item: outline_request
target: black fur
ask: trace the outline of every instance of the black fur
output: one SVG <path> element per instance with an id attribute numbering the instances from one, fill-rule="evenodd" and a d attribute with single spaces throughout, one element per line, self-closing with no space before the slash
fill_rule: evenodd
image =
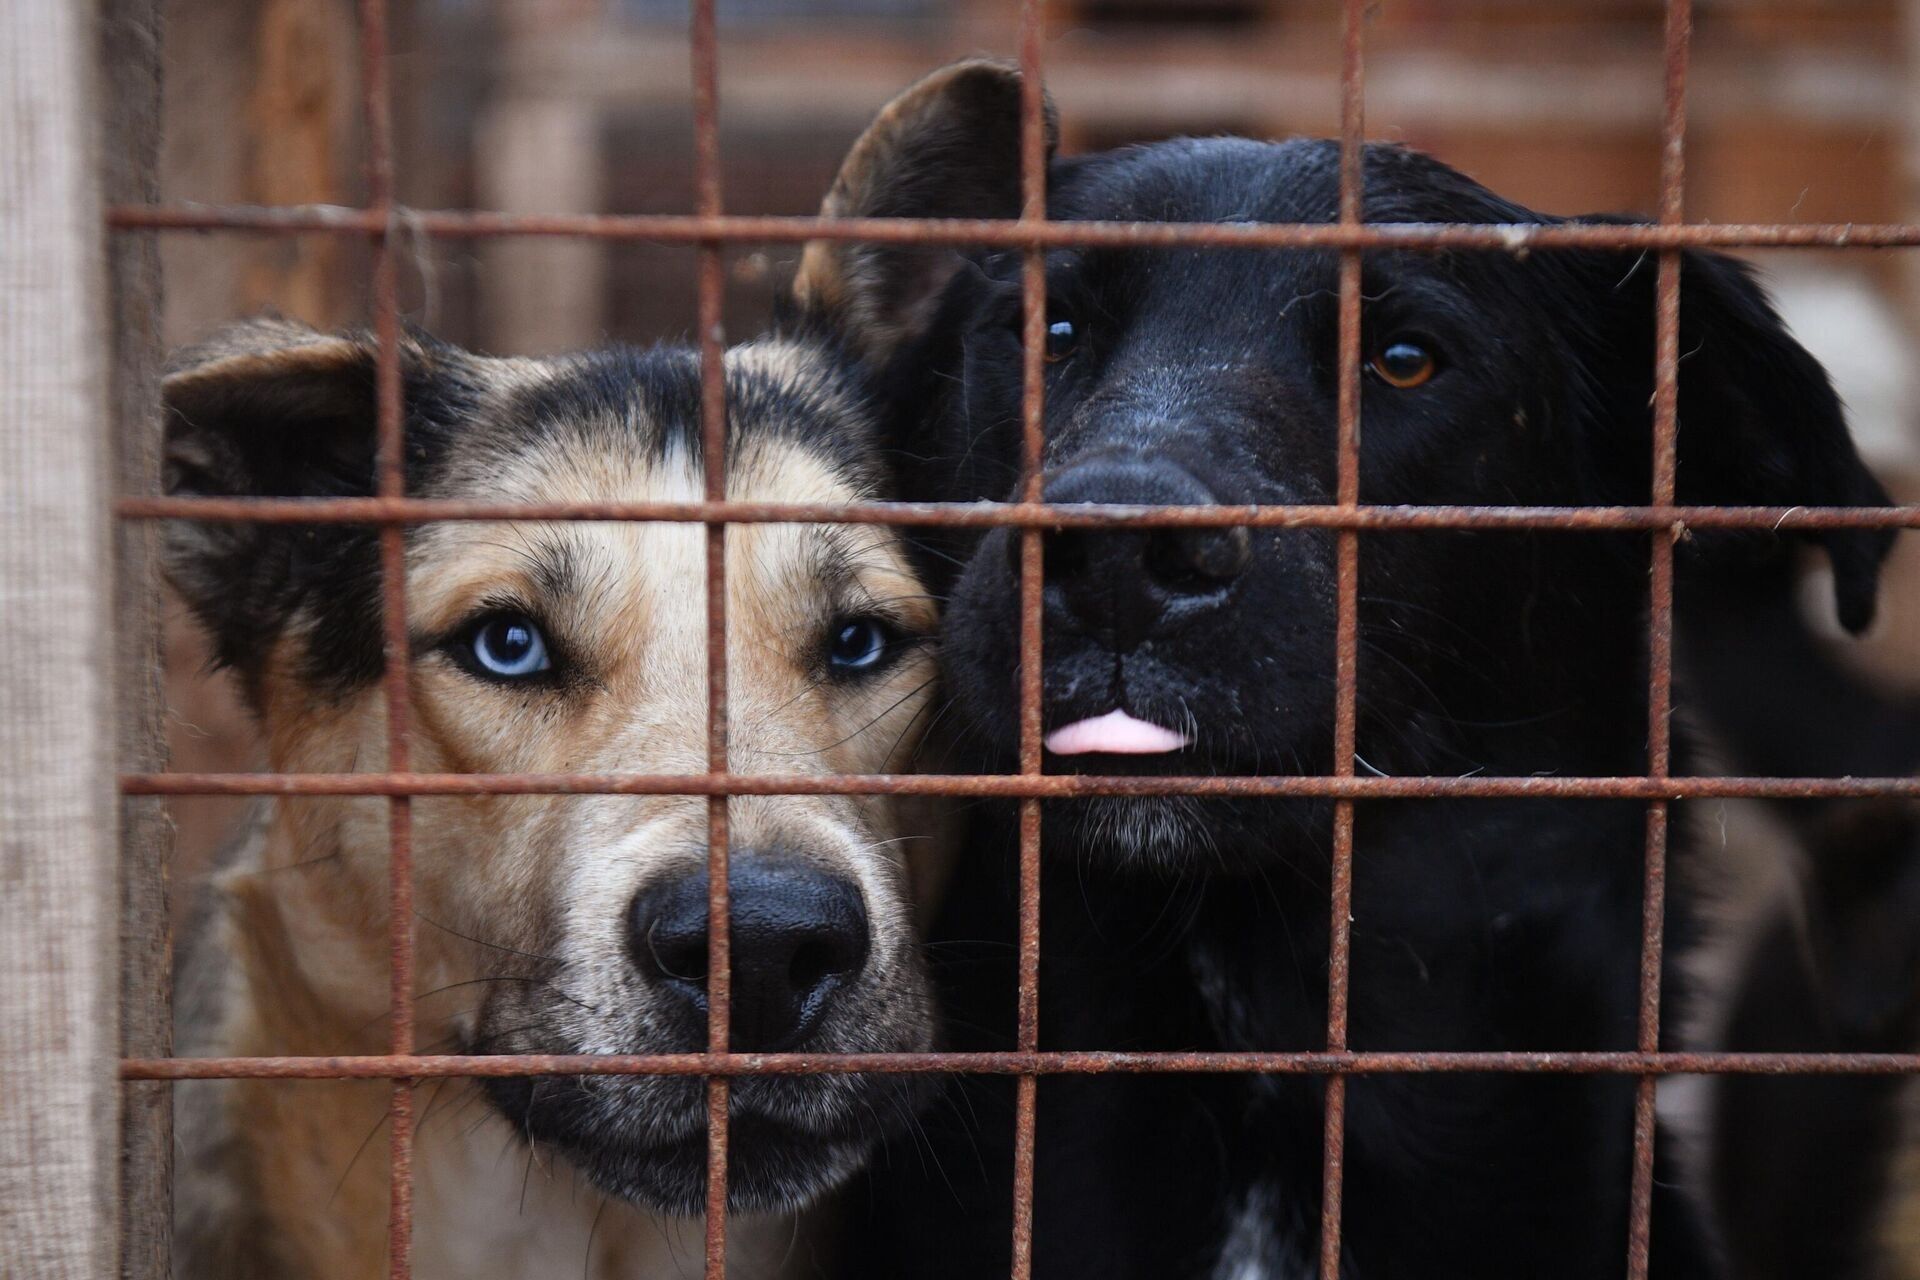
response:
<path id="1" fill-rule="evenodd" d="M 1114 501 L 1331 502 L 1334 488 L 1337 255 L 1317 251 L 1092 250 L 1048 255 L 1051 317 L 1075 324 L 1079 347 L 1047 372 L 1047 487 L 1057 499 Z M 1350 1044 L 1363 1049 L 1600 1050 L 1634 1045 L 1645 816 L 1637 804 L 1463 801 L 1360 804 L 1357 811 Z M 1329 806 L 1315 803 L 1106 799 L 1046 804 L 1041 1044 L 1052 1049 L 1314 1049 L 1325 1045 Z M 1358 765 L 1392 775 L 1635 775 L 1647 770 L 1646 537 L 1628 534 L 1367 532 L 1361 539 Z M 1649 498 L 1654 259 L 1629 253 L 1539 251 L 1530 255 L 1369 253 L 1364 268 L 1366 349 L 1411 332 L 1440 353 L 1440 374 L 1412 391 L 1366 380 L 1360 487 L 1366 503 L 1645 503 Z M 1343 1274 L 1355 1277 L 1615 1277 L 1625 1265 L 1633 1083 L 1624 1078 L 1449 1076 L 1355 1078 L 1347 1098 Z M 1315 531 L 1252 531 L 1246 570 L 1184 615 L 1136 602 L 1157 547 L 1143 532 L 1050 538 L 1046 598 L 1044 721 L 1049 729 L 1115 707 L 1190 732 L 1194 746 L 1164 757 L 1047 757 L 1050 772 L 1325 773 L 1331 764 L 1335 538 Z M 1053 1079 L 1040 1085 L 1035 1276 L 1308 1276 L 1318 1256 L 1323 1085 L 1316 1077 Z M 1788 335 L 1745 269 L 1727 258 L 1689 254 L 1682 279 L 1680 494 L 1684 502 L 1873 504 L 1885 497 L 1858 460 L 1824 372 Z M 1019 256 L 974 253 L 952 275 L 932 319 L 875 377 L 895 409 L 892 432 L 907 497 L 959 501 L 1013 496 L 1019 475 Z M 921 1157 L 903 1149 L 857 1204 L 858 1275 L 973 1278 L 1005 1273 L 1012 1202 L 1010 1088 L 967 1081 Z M 1063 219 L 1328 222 L 1337 210 L 1337 147 L 1214 139 L 1164 143 L 1052 163 L 1048 215 Z M 985 767 L 1008 767 L 1015 747 L 1018 587 L 1005 531 L 927 540 L 928 570 L 950 595 L 945 644 L 953 697 Z M 1015 894 L 1010 823 L 984 817 L 935 937 L 955 1048 L 1010 1048 Z M 1412 151 L 1374 146 L 1364 162 L 1369 221 L 1548 222 Z M 1662 1146 L 1652 1209 L 1655 1277 L 1719 1275 L 1708 1228 Z M 1858 627 L 1870 616 L 1882 534 L 1829 534 L 1843 618 Z M 1773 535 L 1697 535 L 1683 549 L 1685 580 L 1780 553 Z M 1671 951 L 1689 937 L 1684 873 L 1669 875 Z M 912 173 L 912 138 L 888 140 Z"/>

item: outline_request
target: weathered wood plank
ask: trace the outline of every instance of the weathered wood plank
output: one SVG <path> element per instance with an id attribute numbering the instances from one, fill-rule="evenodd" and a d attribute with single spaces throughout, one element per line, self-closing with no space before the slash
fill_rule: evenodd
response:
<path id="1" fill-rule="evenodd" d="M 115 851 L 118 829 L 113 777 L 110 533 L 105 519 L 109 458 L 102 314 L 100 193 L 97 166 L 92 7 L 55 0 L 16 0 L 0 7 L 0 655 L 0 900 L 0 1265 L 9 1277 L 103 1277 L 117 1271 L 117 952 Z"/>

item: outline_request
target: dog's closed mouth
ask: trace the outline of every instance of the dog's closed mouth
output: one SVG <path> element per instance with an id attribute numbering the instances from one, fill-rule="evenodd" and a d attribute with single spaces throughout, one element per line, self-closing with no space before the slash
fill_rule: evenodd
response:
<path id="1" fill-rule="evenodd" d="M 698 1214 L 704 1205 L 708 1145 L 702 1096 L 676 1087 L 673 1099 L 627 1097 L 628 1089 L 594 1089 L 583 1077 L 538 1089 L 513 1081 L 489 1082 L 495 1100 L 527 1139 L 565 1155 L 608 1193 L 670 1213 Z M 818 1081 L 780 1083 L 804 1086 L 755 1103 L 735 1092 L 729 1121 L 730 1207 L 740 1212 L 779 1212 L 800 1205 L 845 1180 L 876 1143 L 890 1136 L 891 1126 L 878 1118 L 913 1103 L 894 1089 L 882 1089 L 861 1106 L 828 1096 Z M 681 1122 L 662 1123 L 665 1112 L 678 1112 L 688 1103 Z M 809 1124 L 794 1113 L 815 1112 Z"/>

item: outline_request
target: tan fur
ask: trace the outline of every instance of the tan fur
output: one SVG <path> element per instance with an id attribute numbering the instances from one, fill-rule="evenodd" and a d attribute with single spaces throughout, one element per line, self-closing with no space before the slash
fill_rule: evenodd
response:
<path id="1" fill-rule="evenodd" d="M 1888 1280 L 1920 1280 L 1920 1087 L 1909 1086 L 1905 1091 L 1905 1105 L 1902 1120 L 1903 1140 L 1889 1180 L 1892 1195 L 1881 1222 L 1881 1239 Z"/>
<path id="2" fill-rule="evenodd" d="M 704 527 L 684 523 L 441 523 L 415 537 L 408 556 L 408 624 L 415 635 L 437 636 L 502 596 L 539 609 L 594 674 L 591 688 L 532 693 L 482 683 L 436 652 L 416 653 L 410 672 L 413 768 L 420 771 L 701 773 L 707 767 Z M 604 1025 L 580 1011 L 562 1047 L 506 1036 L 512 1048 L 628 1052 L 625 1010 L 645 1001 L 623 952 L 624 906 L 647 878 L 703 864 L 708 810 L 700 797 L 417 797 L 413 802 L 417 1046 L 426 1053 L 458 1048 L 514 998 L 529 955 L 564 958 L 559 984 L 580 1007 L 623 1011 Z M 380 1053 L 387 1049 L 387 802 L 380 798 L 280 800 L 253 849 L 219 880 L 217 917 L 198 948 L 215 1013 L 186 1035 L 194 1052 L 247 1055 Z M 888 600 L 914 631 L 930 634 L 936 620 L 895 535 L 884 527 L 757 525 L 727 531 L 729 735 L 733 769 L 746 773 L 865 773 L 905 768 L 917 743 L 935 664 L 924 646 L 868 685 L 836 685 L 816 678 L 821 627 L 862 599 Z M 189 1085 L 180 1176 L 183 1229 L 200 1276 L 261 1275 L 339 1279 L 385 1274 L 389 1084 L 240 1081 Z M 546 1153 L 530 1153 L 467 1082 L 418 1088 L 416 1275 L 422 1278 L 697 1275 L 700 1228 L 613 1203 Z M 872 966 L 915 964 L 903 811 L 880 798 L 734 798 L 728 816 L 735 849 L 779 847 L 858 883 L 873 925 Z M 335 702 L 304 685 L 300 620 L 263 666 L 258 689 L 271 769 L 286 772 L 374 771 L 385 766 L 385 695 L 375 686 Z M 698 499 L 703 487 L 694 458 L 632 449 L 608 434 L 533 445 L 505 467 L 481 467 L 457 487 L 500 500 Z M 780 437 L 745 435 L 729 468 L 729 497 L 808 502 L 860 500 L 828 463 Z M 736 1223 L 738 1275 L 773 1275 L 793 1238 L 790 1221 L 766 1218 Z M 538 551 L 559 545 L 582 570 L 585 592 L 553 600 L 530 567 Z M 804 376 L 811 356 L 766 345 L 734 353 L 730 362 L 785 377 Z M 828 598 L 818 570 L 835 554 L 855 569 L 849 599 Z M 502 384 L 543 377 L 541 361 L 496 362 Z M 275 354 L 243 353 L 222 362 L 273 363 Z M 921 977 L 898 975 L 909 1008 Z"/>

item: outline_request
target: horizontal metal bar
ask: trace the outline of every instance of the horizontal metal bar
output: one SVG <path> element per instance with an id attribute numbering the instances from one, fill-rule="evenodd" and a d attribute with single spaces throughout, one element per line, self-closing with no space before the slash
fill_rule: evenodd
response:
<path id="1" fill-rule="evenodd" d="M 932 795 L 1017 798 L 1023 797 L 1154 796 L 1388 799 L 1493 798 L 1680 800 L 1690 798 L 1824 799 L 1878 797 L 1920 797 L 1920 777 L 1821 778 L 1484 776 L 1450 777 L 975 775 L 895 774 L 843 775 L 364 773 L 181 773 L 123 773 L 119 785 L 123 795 L 397 796 L 578 795 Z"/>
<path id="2" fill-rule="evenodd" d="M 708 242 L 793 243 L 812 239 L 956 244 L 1014 248 L 1111 247 L 1334 248 L 1430 250 L 1478 249 L 1511 252 L 1552 249 L 1769 248 L 1886 248 L 1920 246 L 1920 223 L 1817 224 L 1543 224 L 1366 223 L 1362 224 L 1062 222 L 1027 223 L 1013 220 L 879 218 L 728 215 L 515 214 L 481 211 L 403 210 L 396 215 L 404 228 L 418 235 L 449 238 L 532 236 L 689 243 Z M 378 235 L 386 230 L 385 216 L 374 210 L 329 206 L 188 205 L 118 205 L 107 211 L 108 226 L 117 229 Z"/>
<path id="3" fill-rule="evenodd" d="M 497 501 L 367 498 L 122 498 L 114 510 L 123 518 L 307 524 L 517 520 L 863 524 L 982 528 L 995 527 L 1090 528 L 1128 526 L 1340 528 L 1371 529 L 1545 529 L 1581 531 L 1734 528 L 1810 530 L 1840 528 L 1920 528 L 1920 505 L 1877 507 L 1628 507 L 1379 505 L 1350 508 L 1320 504 L 1161 506 L 1108 504 L 958 503 L 590 502 L 507 503 Z"/>
<path id="4" fill-rule="evenodd" d="M 119 1072 L 125 1080 L 419 1078 L 573 1075 L 682 1075 L 727 1076 L 871 1073 L 1044 1074 L 1165 1073 L 1378 1074 L 1409 1073 L 1662 1074 L 1760 1074 L 1879 1075 L 1920 1073 L 1920 1054 L 1545 1052 L 1118 1052 L 1038 1052 L 855 1054 L 488 1055 L 396 1055 L 126 1059 Z"/>

